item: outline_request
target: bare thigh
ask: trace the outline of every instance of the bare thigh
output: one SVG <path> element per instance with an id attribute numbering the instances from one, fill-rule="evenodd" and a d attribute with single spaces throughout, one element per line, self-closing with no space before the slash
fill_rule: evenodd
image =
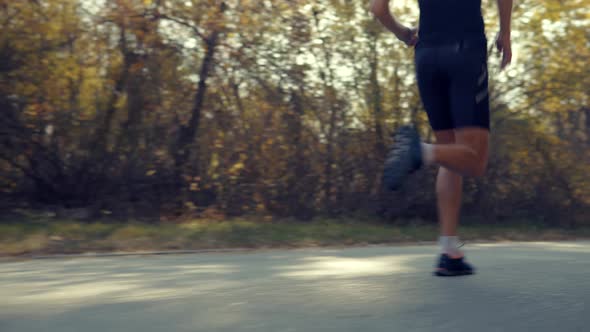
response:
<path id="1" fill-rule="evenodd" d="M 439 144 L 454 144 L 455 142 L 455 134 L 454 130 L 438 130 L 433 132 L 436 138 L 436 143 Z"/>

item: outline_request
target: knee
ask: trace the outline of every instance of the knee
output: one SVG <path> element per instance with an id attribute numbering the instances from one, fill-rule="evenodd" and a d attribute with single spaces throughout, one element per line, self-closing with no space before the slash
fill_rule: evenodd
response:
<path id="1" fill-rule="evenodd" d="M 484 176 L 485 176 L 486 171 L 486 167 L 477 167 L 479 168 L 475 169 L 472 175 L 473 177 L 480 178 Z"/>
<path id="2" fill-rule="evenodd" d="M 482 160 L 480 161 L 474 165 L 471 176 L 478 178 L 485 176 L 487 169 L 487 160 Z"/>

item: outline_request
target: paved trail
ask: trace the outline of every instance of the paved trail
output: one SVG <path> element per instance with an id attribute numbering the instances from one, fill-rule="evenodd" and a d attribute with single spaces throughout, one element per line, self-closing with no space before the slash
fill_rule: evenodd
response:
<path id="1" fill-rule="evenodd" d="M 15 263 L 0 263 L 0 332 L 93 332 L 138 331 L 142 332 L 211 331 L 261 332 L 368 331 L 546 331 L 550 332 L 590 331 L 590 242 L 485 245 L 468 245 L 469 260 L 476 264 L 479 273 L 475 276 L 447 279 L 430 276 L 436 248 L 431 246 L 337 249 L 319 249 L 216 254 L 35 260 Z"/>

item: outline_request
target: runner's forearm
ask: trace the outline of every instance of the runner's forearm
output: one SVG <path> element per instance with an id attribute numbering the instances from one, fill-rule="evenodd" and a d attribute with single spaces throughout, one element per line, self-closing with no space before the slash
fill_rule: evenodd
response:
<path id="1" fill-rule="evenodd" d="M 389 9 L 389 0 L 371 0 L 371 10 L 375 16 L 387 29 L 393 33 L 398 37 L 403 34 L 404 30 L 404 26 L 398 22 L 394 16 L 391 13 Z"/>
<path id="2" fill-rule="evenodd" d="M 513 4 L 513 0 L 497 0 L 498 7 L 500 20 L 500 32 L 506 34 L 511 34 L 511 20 Z"/>

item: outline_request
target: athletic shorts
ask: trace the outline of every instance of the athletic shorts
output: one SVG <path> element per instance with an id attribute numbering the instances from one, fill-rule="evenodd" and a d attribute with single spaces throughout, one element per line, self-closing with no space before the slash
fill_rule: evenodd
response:
<path id="1" fill-rule="evenodd" d="M 421 99 L 428 116 L 431 126 L 435 131 L 471 127 L 490 129 L 490 119 L 487 62 L 487 41 L 483 38 L 456 42 L 433 43 L 419 42 L 415 50 L 416 75 Z"/>

